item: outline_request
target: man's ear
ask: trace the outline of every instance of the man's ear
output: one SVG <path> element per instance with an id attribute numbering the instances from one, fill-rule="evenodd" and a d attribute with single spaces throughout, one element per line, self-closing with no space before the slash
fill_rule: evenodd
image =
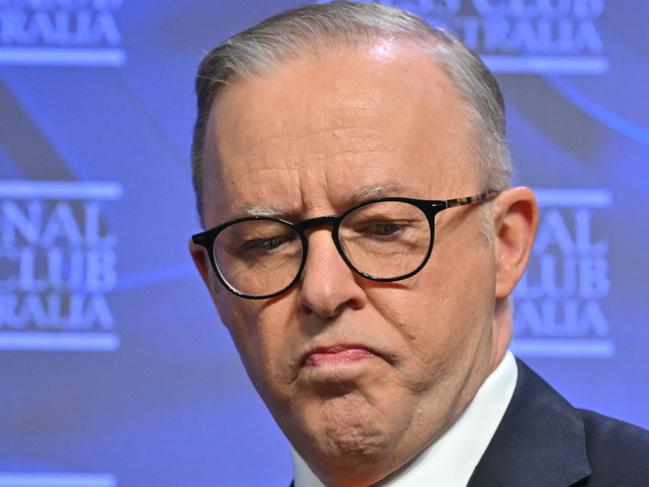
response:
<path id="1" fill-rule="evenodd" d="M 532 248 L 538 224 L 538 206 L 532 190 L 526 187 L 516 187 L 502 192 L 496 199 L 493 204 L 495 223 L 496 289 L 496 299 L 504 299 L 510 295 L 525 271 Z"/>
<path id="2" fill-rule="evenodd" d="M 194 244 L 190 237 L 188 244 L 189 250 L 195 265 L 205 284 L 210 293 L 216 292 L 216 288 L 211 277 L 211 264 L 207 252 L 204 247 Z"/>

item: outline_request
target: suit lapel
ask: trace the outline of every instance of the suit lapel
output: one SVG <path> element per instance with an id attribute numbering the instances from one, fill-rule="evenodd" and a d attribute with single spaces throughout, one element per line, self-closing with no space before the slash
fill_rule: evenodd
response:
<path id="1" fill-rule="evenodd" d="M 518 367 L 518 380 L 512 400 L 490 444 L 475 470 L 467 487 L 568 487 L 590 476 L 591 472 L 587 457 L 583 421 L 575 409 L 536 374 L 521 361 L 517 361 Z"/>

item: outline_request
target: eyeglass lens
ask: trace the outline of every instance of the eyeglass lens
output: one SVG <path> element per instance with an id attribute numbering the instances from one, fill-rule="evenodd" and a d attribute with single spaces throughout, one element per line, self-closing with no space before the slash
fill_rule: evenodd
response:
<path id="1" fill-rule="evenodd" d="M 362 206 L 345 216 L 340 225 L 338 235 L 340 246 L 349 262 L 357 271 L 378 279 L 394 279 L 415 271 L 426 257 L 430 245 L 431 233 L 427 217 L 417 206 L 403 202 L 382 201 Z M 285 289 L 296 277 L 302 262 L 304 250 L 299 233 L 288 224 L 272 220 L 259 219 L 239 222 L 224 229 L 216 238 L 213 250 L 218 271 L 226 282 L 237 291 L 250 296 L 269 295 Z"/>
<path id="2" fill-rule="evenodd" d="M 270 220 L 250 220 L 237 223 L 228 227 L 219 234 L 214 243 L 214 255 L 217 268 L 223 278 L 235 289 L 247 295 L 263 295 L 275 293 L 287 287 L 299 272 L 304 250 L 299 234 L 287 224 Z"/>
<path id="3" fill-rule="evenodd" d="M 409 203 L 388 201 L 375 203 L 363 206 L 346 216 L 340 227 L 339 238 L 345 253 L 351 263 L 358 271 L 380 279 L 391 279 L 407 274 L 417 269 L 427 254 L 430 241 L 430 229 L 426 215 L 417 207 Z"/>

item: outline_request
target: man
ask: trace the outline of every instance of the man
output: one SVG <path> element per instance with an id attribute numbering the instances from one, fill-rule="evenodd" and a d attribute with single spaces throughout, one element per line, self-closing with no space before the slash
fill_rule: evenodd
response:
<path id="1" fill-rule="evenodd" d="M 539 214 L 533 194 L 527 187 L 509 188 L 510 166 L 506 142 L 503 101 L 495 79 L 478 58 L 453 37 L 400 10 L 373 4 L 337 3 L 305 7 L 284 13 L 228 40 L 206 56 L 197 75 L 198 113 L 193 144 L 193 173 L 199 211 L 206 231 L 193 237 L 191 253 L 255 387 L 294 448 L 295 487 L 391 485 L 488 486 L 649 485 L 649 435 L 639 429 L 574 409 L 507 351 L 513 330 L 510 294 L 526 268 Z"/>

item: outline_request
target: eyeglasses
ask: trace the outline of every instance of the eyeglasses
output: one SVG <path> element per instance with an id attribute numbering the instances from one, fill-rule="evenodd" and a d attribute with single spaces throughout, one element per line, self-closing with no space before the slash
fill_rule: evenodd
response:
<path id="1" fill-rule="evenodd" d="M 205 248 L 218 278 L 227 290 L 242 298 L 261 299 L 274 297 L 286 291 L 298 281 L 306 263 L 308 248 L 307 230 L 331 225 L 334 244 L 344 261 L 355 274 L 374 281 L 391 282 L 406 279 L 420 271 L 426 264 L 431 254 L 434 240 L 434 218 L 440 212 L 448 208 L 485 202 L 495 198 L 499 192 L 490 191 L 479 195 L 447 200 L 426 200 L 397 197 L 388 197 L 366 201 L 351 208 L 339 216 L 324 216 L 296 222 L 265 216 L 252 216 L 236 219 L 192 236 L 193 242 Z"/>

